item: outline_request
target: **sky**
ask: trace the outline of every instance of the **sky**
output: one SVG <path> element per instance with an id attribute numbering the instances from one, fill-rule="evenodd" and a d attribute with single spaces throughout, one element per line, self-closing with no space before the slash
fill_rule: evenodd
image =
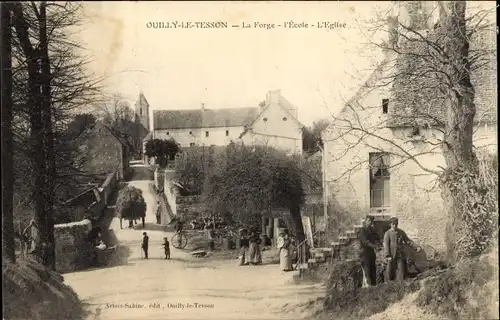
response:
<path id="1" fill-rule="evenodd" d="M 381 58 L 380 54 L 366 45 L 370 32 L 362 27 L 364 19 L 373 18 L 373 10 L 388 7 L 389 2 L 208 2 L 151 2 L 84 2 L 84 22 L 78 35 L 85 49 L 84 54 L 93 58 L 88 70 L 100 77 L 105 77 L 106 91 L 112 94 L 117 93 L 122 95 L 133 104 L 142 90 L 153 110 L 201 108 L 201 102 L 208 108 L 220 108 L 257 106 L 269 90 L 281 89 L 282 95 L 299 108 L 299 121 L 309 126 L 314 120 L 331 117 L 331 113 L 338 112 Z M 230 27 L 226 29 L 194 28 L 186 29 L 180 28 L 160 29 L 148 28 L 149 22 L 160 22 L 186 21 L 225 21 Z M 263 24 L 275 24 L 275 28 L 231 28 L 246 22 L 253 26 L 255 22 Z M 282 28 L 286 21 L 309 24 L 308 28 Z M 337 23 L 342 26 L 333 29 L 318 28 L 317 24 L 323 22 Z"/>

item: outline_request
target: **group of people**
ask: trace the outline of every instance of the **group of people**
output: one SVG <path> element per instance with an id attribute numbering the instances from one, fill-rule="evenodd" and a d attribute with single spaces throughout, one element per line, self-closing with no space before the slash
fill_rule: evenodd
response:
<path id="1" fill-rule="evenodd" d="M 398 228 L 399 220 L 394 217 L 389 220 L 390 229 L 386 231 L 383 238 L 383 242 L 381 242 L 378 234 L 374 226 L 374 216 L 367 216 L 363 226 L 358 235 L 360 243 L 360 258 L 364 275 L 368 286 L 373 286 L 377 284 L 376 251 L 383 250 L 383 254 L 386 264 L 384 277 L 385 282 L 394 281 L 402 281 L 406 278 L 408 260 L 403 246 L 407 245 L 419 252 L 422 249 L 409 238 L 404 231 Z"/>
<path id="2" fill-rule="evenodd" d="M 262 264 L 262 256 L 260 247 L 262 243 L 261 239 L 256 231 L 252 231 L 249 233 L 245 228 L 240 231 L 240 249 L 239 266 L 248 265 L 257 265 Z"/>

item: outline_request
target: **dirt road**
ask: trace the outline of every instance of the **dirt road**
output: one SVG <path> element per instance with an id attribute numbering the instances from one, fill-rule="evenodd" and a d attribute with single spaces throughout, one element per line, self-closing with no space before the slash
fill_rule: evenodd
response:
<path id="1" fill-rule="evenodd" d="M 171 238 L 172 234 L 153 230 L 148 231 L 150 239 L 149 260 L 141 260 L 140 244 L 143 230 L 120 229 L 118 219 L 114 219 L 111 226 L 121 244 L 126 245 L 131 249 L 131 254 L 126 265 L 115 267 L 65 274 L 65 280 L 89 306 L 89 310 L 92 314 L 89 319 L 137 320 L 142 319 L 294 319 L 309 318 L 307 314 L 301 313 L 297 305 L 323 295 L 323 289 L 319 286 L 291 284 L 292 274 L 279 271 L 279 265 L 245 266 L 237 266 L 237 260 L 215 261 L 192 257 L 188 254 L 172 247 L 171 260 L 163 260 L 161 243 L 164 236 Z M 148 181 L 132 181 L 130 184 L 141 189 L 148 206 L 146 218 L 146 226 L 154 224 L 154 197 L 148 190 Z"/>

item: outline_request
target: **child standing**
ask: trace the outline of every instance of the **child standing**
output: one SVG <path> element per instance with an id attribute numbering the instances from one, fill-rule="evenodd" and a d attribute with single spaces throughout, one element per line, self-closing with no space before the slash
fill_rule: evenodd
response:
<path id="1" fill-rule="evenodd" d="M 164 242 L 162 246 L 164 247 L 165 259 L 171 260 L 170 259 L 170 248 L 168 238 L 165 237 L 164 240 Z"/>

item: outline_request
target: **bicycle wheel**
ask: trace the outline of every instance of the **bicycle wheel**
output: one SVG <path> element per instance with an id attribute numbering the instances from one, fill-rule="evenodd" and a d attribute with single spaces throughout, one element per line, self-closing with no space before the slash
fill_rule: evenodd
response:
<path id="1" fill-rule="evenodd" d="M 172 236 L 171 241 L 173 247 L 178 249 L 182 249 L 186 247 L 188 241 L 186 236 L 182 234 L 177 234 L 177 233 Z"/>

